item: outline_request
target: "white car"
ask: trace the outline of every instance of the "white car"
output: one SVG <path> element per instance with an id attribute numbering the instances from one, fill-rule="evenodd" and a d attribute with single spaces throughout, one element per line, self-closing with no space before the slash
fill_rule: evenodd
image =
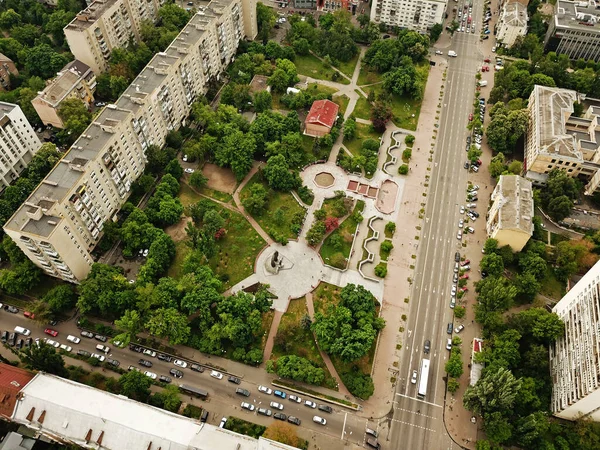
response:
<path id="1" fill-rule="evenodd" d="M 289 400 L 297 403 L 301 403 L 302 401 L 303 400 L 299 397 L 295 395 L 289 395 L 288 398 Z"/>
<path id="2" fill-rule="evenodd" d="M 460 219 L 458 225 L 459 228 L 463 228 L 464 222 L 464 220 L 462 219 Z"/>
<path id="3" fill-rule="evenodd" d="M 447 340 L 446 348 L 447 350 L 451 350 L 452 348 L 452 340 L 453 339 L 449 338 Z"/>
<path id="4" fill-rule="evenodd" d="M 183 171 L 186 173 L 191 174 L 195 172 L 195 170 L 191 168 L 187 168 Z"/>
<path id="5" fill-rule="evenodd" d="M 456 289 L 457 291 L 456 285 L 452 285 L 451 290 L 451 295 L 454 296 L 456 295 Z"/>
<path id="6" fill-rule="evenodd" d="M 318 423 L 322 425 L 326 425 L 327 421 L 319 416 L 314 416 L 313 418 L 313 422 Z"/>
<path id="7" fill-rule="evenodd" d="M 462 240 L 462 231 L 459 230 L 457 234 L 457 238 L 458 240 Z"/>
<path id="8" fill-rule="evenodd" d="M 97 359 L 101 361 L 102 362 L 104 362 L 106 356 L 95 353 L 92 353 L 91 356 L 92 357 Z"/>
<path id="9" fill-rule="evenodd" d="M 412 384 L 416 384 L 417 380 L 417 370 L 413 370 L 412 374 L 411 381 Z"/>
<path id="10" fill-rule="evenodd" d="M 469 203 L 465 206 L 468 208 L 476 208 L 477 206 L 477 204 L 475 203 Z"/>
<path id="11" fill-rule="evenodd" d="M 96 349 L 100 351 L 105 353 L 109 353 L 110 349 L 109 347 L 101 344 L 97 344 L 96 347 Z"/>
<path id="12" fill-rule="evenodd" d="M 480 187 L 477 185 L 473 185 L 469 187 L 469 189 L 474 190 L 479 190 Z"/>
<path id="13" fill-rule="evenodd" d="M 210 374 L 211 377 L 221 380 L 223 378 L 223 374 L 217 371 L 213 370 L 212 370 Z"/>
<path id="14" fill-rule="evenodd" d="M 77 344 L 82 340 L 80 338 L 72 335 L 68 335 L 66 340 L 72 343 Z"/>
<path id="15" fill-rule="evenodd" d="M 177 359 L 176 358 L 173 362 L 173 364 L 179 367 L 183 368 L 187 368 L 188 364 L 187 362 Z"/>
<path id="16" fill-rule="evenodd" d="M 156 352 L 152 350 L 148 349 L 144 349 L 142 353 L 151 357 L 156 357 Z"/>
<path id="17" fill-rule="evenodd" d="M 68 352 L 71 352 L 72 351 L 72 347 L 65 344 L 61 344 L 60 347 L 60 349 L 64 350 Z"/>
<path id="18" fill-rule="evenodd" d="M 149 253 L 149 249 L 144 249 L 142 253 L 143 256 L 146 257 L 147 257 Z"/>
<path id="19" fill-rule="evenodd" d="M 155 380 L 157 377 L 158 376 L 154 373 L 150 371 L 144 371 L 144 374 L 149 377 L 153 380 Z"/>
<path id="20" fill-rule="evenodd" d="M 56 341 L 49 339 L 47 339 L 46 342 L 46 344 L 54 347 L 57 348 L 60 346 L 60 343 Z"/>
<path id="21" fill-rule="evenodd" d="M 462 206 L 460 208 L 460 214 L 464 214 L 465 212 L 465 208 L 466 207 Z"/>
<path id="22" fill-rule="evenodd" d="M 443 55 L 443 52 L 439 50 L 436 50 L 435 53 L 437 55 Z"/>
<path id="23" fill-rule="evenodd" d="M 317 407 L 316 403 L 309 400 L 305 400 L 304 405 L 308 407 L 313 408 L 313 409 Z"/>
<path id="24" fill-rule="evenodd" d="M 465 328 L 464 325 L 460 324 L 462 325 L 459 325 L 455 330 L 454 329 L 455 333 L 459 333 Z"/>
<path id="25" fill-rule="evenodd" d="M 270 402 L 270 406 L 273 408 L 280 410 L 283 410 L 284 406 L 282 404 L 272 401 L 274 402 Z"/>
<path id="26" fill-rule="evenodd" d="M 272 390 L 270 388 L 260 385 L 258 387 L 259 392 L 264 393 L 268 395 L 270 395 L 272 394 Z"/>
<path id="27" fill-rule="evenodd" d="M 252 404 L 246 402 L 242 402 L 241 404 L 241 408 L 246 409 L 250 411 L 254 411 L 255 410 L 255 406 Z"/>
<path id="28" fill-rule="evenodd" d="M 492 47 L 492 52 L 496 52 L 496 47 L 494 47 L 496 46 Z"/>
<path id="29" fill-rule="evenodd" d="M 185 154 L 182 159 L 184 161 L 182 162 L 187 162 L 188 160 L 188 156 L 189 155 Z"/>

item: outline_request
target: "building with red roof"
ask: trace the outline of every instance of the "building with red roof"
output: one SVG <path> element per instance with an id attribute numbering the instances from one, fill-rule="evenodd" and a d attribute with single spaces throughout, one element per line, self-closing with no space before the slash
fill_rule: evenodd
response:
<path id="1" fill-rule="evenodd" d="M 304 134 L 315 137 L 322 137 L 330 132 L 337 119 L 339 108 L 339 106 L 330 100 L 318 100 L 313 103 L 305 121 L 305 127 Z"/>
<path id="2" fill-rule="evenodd" d="M 7 420 L 10 420 L 14 410 L 18 397 L 19 392 L 34 378 L 34 374 L 22 369 L 17 368 L 7 364 L 0 363 L 0 417 Z"/>

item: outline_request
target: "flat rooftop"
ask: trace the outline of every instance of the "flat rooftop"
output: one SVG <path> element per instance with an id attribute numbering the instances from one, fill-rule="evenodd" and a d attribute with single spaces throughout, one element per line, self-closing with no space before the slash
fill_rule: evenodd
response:
<path id="1" fill-rule="evenodd" d="M 593 1 L 581 1 L 577 2 L 564 0 L 558 0 L 555 7 L 555 14 L 554 19 L 557 26 L 571 28 L 589 32 L 599 33 L 600 38 L 600 4 Z"/>
<path id="2" fill-rule="evenodd" d="M 65 28 L 80 30 L 84 30 L 88 28 L 93 24 L 109 9 L 120 0 L 96 0 L 84 9 L 79 12 L 76 16 Z"/>
<path id="3" fill-rule="evenodd" d="M 533 225 L 534 205 L 533 198 L 532 183 L 524 178 L 517 175 L 501 175 L 499 181 L 498 186 L 501 197 L 499 201 L 501 202 L 499 210 L 499 225 L 502 230 L 511 229 L 520 230 L 530 234 L 533 234 Z"/>

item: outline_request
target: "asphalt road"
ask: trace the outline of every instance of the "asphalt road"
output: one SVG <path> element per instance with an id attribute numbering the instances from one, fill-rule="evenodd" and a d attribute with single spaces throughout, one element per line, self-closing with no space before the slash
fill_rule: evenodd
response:
<path id="1" fill-rule="evenodd" d="M 394 412 L 389 442 L 397 449 L 436 449 L 457 448 L 446 432 L 443 421 L 443 409 L 445 392 L 444 367 L 449 355 L 445 347 L 449 336 L 446 331 L 448 322 L 452 322 L 451 291 L 455 252 L 463 247 L 457 237 L 460 205 L 465 205 L 467 178 L 467 172 L 463 167 L 466 157 L 465 148 L 469 113 L 473 111 L 476 72 L 483 59 L 478 47 L 483 11 L 483 1 L 479 0 L 473 6 L 473 19 L 477 33 L 456 33 L 450 46 L 444 49 L 446 56 L 448 50 L 454 50 L 459 56 L 455 58 L 446 57 L 449 63 L 445 96 L 443 102 L 440 124 L 422 235 L 411 296 L 411 306 L 407 328 L 408 336 L 400 365 L 400 377 L 394 401 Z M 425 357 L 431 360 L 427 393 L 424 400 L 417 400 L 418 384 L 411 384 L 412 370 L 420 371 L 421 360 Z M 431 350 L 428 356 L 424 354 L 424 340 L 431 340 Z M 464 0 L 449 3 L 450 18 L 453 5 L 463 8 Z M 484 222 L 481 217 L 471 226 L 480 228 Z"/>
<path id="2" fill-rule="evenodd" d="M 96 348 L 97 344 L 107 345 L 110 349 L 107 356 L 120 362 L 120 368 L 125 369 L 132 365 L 143 371 L 150 371 L 159 375 L 171 376 L 173 384 L 186 384 L 209 391 L 209 398 L 205 401 L 188 397 L 182 393 L 182 400 L 201 406 L 210 412 L 208 422 L 218 426 L 222 417 L 234 416 L 267 426 L 275 420 L 241 408 L 241 401 L 253 404 L 256 408 L 263 407 L 270 409 L 274 413 L 278 411 L 269 405 L 274 401 L 284 405 L 283 413 L 297 417 L 301 420 L 299 435 L 306 438 L 313 437 L 317 434 L 325 435 L 336 440 L 343 439 L 361 445 L 365 438 L 366 420 L 354 415 L 352 411 L 332 405 L 332 414 L 305 406 L 303 401 L 309 399 L 319 404 L 318 399 L 302 396 L 302 404 L 259 392 L 258 385 L 262 383 L 273 390 L 278 389 L 268 382 L 257 380 L 250 380 L 253 374 L 258 374 L 258 370 L 247 371 L 239 385 L 227 381 L 227 374 L 220 380 L 210 376 L 211 369 L 206 367 L 203 373 L 193 372 L 190 368 L 180 369 L 184 374 L 183 378 L 177 380 L 168 373 L 171 368 L 177 368 L 174 364 L 132 351 L 127 347 L 123 349 L 117 348 L 109 342 L 103 343 L 94 339 L 86 338 L 80 335 L 74 319 L 49 328 L 59 331 L 58 337 L 52 337 L 44 333 L 45 326 L 24 317 L 21 310 L 15 315 L 0 308 L 0 332 L 6 330 L 10 333 L 18 325 L 31 330 L 30 338 L 47 338 L 72 347 L 72 355 L 79 350 L 85 350 L 91 353 L 101 353 Z M 237 386 L 246 389 L 252 394 L 248 398 L 235 393 Z M 314 414 L 324 418 L 328 421 L 325 426 L 312 422 Z M 66 340 L 68 333 L 81 338 L 80 344 L 74 344 Z M 154 365 L 149 369 L 137 363 L 141 358 L 151 361 Z M 71 358 L 67 364 L 78 364 L 80 360 Z M 105 376 L 114 373 L 106 370 Z M 11 359 L 15 358 L 11 355 L 7 355 Z M 261 369 L 260 374 L 265 375 Z"/>

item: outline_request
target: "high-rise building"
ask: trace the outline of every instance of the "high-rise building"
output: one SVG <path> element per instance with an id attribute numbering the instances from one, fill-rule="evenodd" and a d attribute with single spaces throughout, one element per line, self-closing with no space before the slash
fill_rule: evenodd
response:
<path id="1" fill-rule="evenodd" d="M 234 57 L 240 40 L 245 37 L 254 38 L 256 34 L 256 2 L 252 0 L 213 0 L 204 11 L 196 14 L 164 52 L 156 54 L 115 103 L 107 106 L 92 122 L 61 160 L 5 225 L 4 230 L 33 262 L 49 275 L 73 282 L 86 278 L 94 261 L 90 253 L 99 241 L 105 222 L 116 219 L 117 213 L 128 198 L 131 185 L 142 173 L 146 161 L 144 151 L 150 145 L 162 146 L 169 131 L 177 129 L 186 119 L 195 98 L 206 93 L 211 79 L 217 79 Z"/>
<path id="2" fill-rule="evenodd" d="M 445 13 L 447 4 L 447 0 L 374 0 L 371 9 L 371 21 L 397 27 L 420 31 L 425 31 L 434 25 L 443 23 Z"/>
<path id="3" fill-rule="evenodd" d="M 564 323 L 566 333 L 550 346 L 550 370 L 553 385 L 551 407 L 553 414 L 561 418 L 572 420 L 582 417 L 596 421 L 600 421 L 600 262 L 597 262 L 571 289 L 556 305 L 553 310 Z"/>
<path id="4" fill-rule="evenodd" d="M 545 185 L 549 172 L 555 168 L 562 169 L 570 176 L 589 180 L 584 194 L 592 195 L 600 185 L 600 128 L 599 124 L 600 108 L 591 105 L 582 117 L 573 116 L 574 104 L 580 100 L 576 91 L 566 89 L 535 85 L 529 98 L 528 107 L 529 116 L 528 127 L 525 137 L 525 157 L 523 169 L 526 177 L 536 185 Z"/>
<path id="5" fill-rule="evenodd" d="M 0 190 L 2 190 L 12 183 L 27 166 L 42 144 L 19 106 L 14 104 L 0 102 Z"/>
<path id="6" fill-rule="evenodd" d="M 76 16 L 64 29 L 64 33 L 71 52 L 76 58 L 89 66 L 97 75 L 108 69 L 108 61 L 113 48 L 126 48 L 130 41 L 140 41 L 141 24 L 145 20 L 156 22 L 158 9 L 166 0 L 96 0 L 80 12 Z"/>
<path id="7" fill-rule="evenodd" d="M 600 61 L 600 4 L 597 0 L 577 1 L 558 0 L 555 5 L 555 13 L 550 22 L 544 41 L 546 51 L 553 51 L 559 54 L 565 54 L 571 59 L 576 60 L 582 58 L 588 60 Z"/>
<path id="8" fill-rule="evenodd" d="M 83 102 L 88 109 L 94 100 L 94 95 L 96 88 L 96 78 L 90 67 L 77 59 L 68 63 L 57 75 L 57 77 L 50 81 L 44 90 L 40 92 L 31 102 L 34 108 L 45 125 L 51 125 L 58 128 L 64 128 L 63 119 L 59 116 L 58 111 L 63 101 L 71 98 L 75 98 Z"/>

